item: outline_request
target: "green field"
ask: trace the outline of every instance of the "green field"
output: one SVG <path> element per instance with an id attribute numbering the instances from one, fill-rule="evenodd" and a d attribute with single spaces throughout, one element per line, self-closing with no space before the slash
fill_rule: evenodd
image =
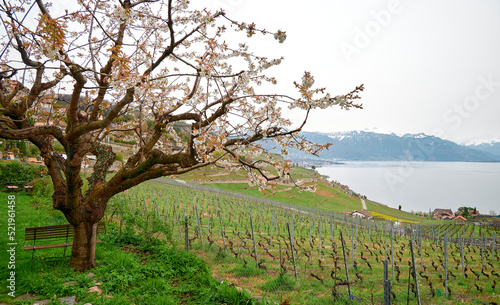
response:
<path id="1" fill-rule="evenodd" d="M 190 186 L 161 179 L 155 182 L 148 182 L 116 196 L 110 201 L 105 219 L 110 230 L 97 247 L 97 268 L 91 271 L 97 276 L 96 281 L 67 269 L 68 258 L 55 260 L 49 258 L 62 255 L 62 249 L 38 250 L 33 261 L 29 252 L 22 250 L 24 227 L 66 223 L 61 213 L 51 209 L 49 197 L 42 202 L 22 193 L 16 194 L 16 224 L 18 247 L 16 267 L 18 273 L 16 295 L 28 293 L 51 299 L 56 305 L 58 297 L 76 295 L 79 301 L 95 304 L 183 304 L 222 304 L 266 304 L 267 300 L 292 304 L 343 304 L 352 302 L 356 304 L 381 304 L 383 299 L 383 260 L 388 259 L 394 304 L 416 303 L 413 280 L 409 281 L 411 261 L 410 240 L 415 243 L 414 254 L 422 304 L 498 303 L 499 260 L 498 249 L 493 252 L 492 238 L 500 235 L 495 230 L 435 221 L 423 225 L 407 223 L 391 232 L 392 222 L 386 220 L 368 221 L 345 216 L 338 211 L 361 209 L 360 200 L 330 186 L 319 184 L 316 193 L 304 192 L 280 184 L 273 193 L 263 194 L 243 183 L 221 183 L 206 186 Z M 417 222 L 421 217 L 366 201 L 368 209 L 391 218 Z M 88 292 L 98 282 L 102 282 L 99 288 L 113 300 Z M 444 285 L 445 265 L 448 271 L 448 296 Z M 445 238 L 450 238 L 448 244 L 448 260 L 444 257 Z M 1 262 L 8 261 L 7 251 L 2 251 Z M 187 231 L 189 253 L 184 252 Z M 2 297 L 0 301 L 12 303 L 11 297 Z M 0 241 L 5 246 L 7 234 L 3 234 Z M 6 202 L 7 194 L 0 193 L 1 199 Z M 6 269 L 2 268 L 2 277 L 7 277 Z M 32 304 L 16 300 L 15 304 Z M 340 237 L 341 231 L 344 238 L 344 248 Z M 66 282 L 76 282 L 69 288 Z"/>
<path id="2" fill-rule="evenodd" d="M 304 208 L 275 204 L 264 200 L 262 193 L 255 199 L 248 197 L 258 191 L 241 184 L 217 184 L 221 191 L 215 192 L 195 186 L 191 188 L 158 183 L 152 183 L 133 190 L 126 196 L 118 197 L 112 206 L 125 206 L 140 213 L 158 215 L 173 227 L 174 238 L 182 244 L 185 235 L 184 214 L 187 218 L 188 242 L 190 250 L 206 261 L 215 277 L 224 279 L 234 285 L 247 289 L 257 296 L 265 296 L 276 301 L 288 298 L 292 304 L 330 304 L 334 302 L 344 302 L 348 292 L 346 281 L 350 283 L 351 295 L 360 304 L 381 303 L 383 298 L 382 271 L 382 261 L 387 258 L 395 297 L 393 304 L 404 304 L 409 296 L 412 303 L 417 301 L 412 291 L 408 296 L 408 278 L 411 264 L 410 239 L 415 242 L 416 267 L 420 283 L 420 296 L 424 304 L 455 304 L 463 301 L 486 302 L 496 301 L 499 291 L 496 285 L 499 263 L 498 250 L 493 253 L 491 247 L 469 245 L 475 235 L 465 238 L 464 249 L 457 243 L 449 242 L 447 266 L 449 296 L 446 296 L 443 280 L 445 274 L 444 237 L 445 232 L 453 238 L 462 227 L 453 225 L 438 229 L 441 235 L 436 238 L 427 234 L 431 228 L 408 224 L 405 229 L 396 229 L 393 239 L 394 268 L 391 263 L 391 236 L 387 221 L 365 221 L 310 208 L 318 201 L 314 193 L 294 193 L 296 199 L 305 194 L 303 201 Z M 346 258 L 344 262 L 340 231 L 344 233 Z M 293 242 L 290 241 L 287 225 L 293 223 Z M 347 281 L 344 265 L 346 261 L 351 278 Z M 496 235 L 495 231 L 484 229 L 485 236 Z M 464 256 L 465 275 L 460 262 L 462 252 Z M 227 193 L 228 190 L 239 191 L 245 195 Z M 269 198 L 276 199 L 280 192 Z M 332 297 L 332 291 L 336 292 L 337 298 Z M 292 256 L 291 243 L 295 246 Z M 394 215 L 402 213 L 394 210 Z"/>
<path id="3" fill-rule="evenodd" d="M 248 294 L 213 278 L 205 262 L 192 253 L 187 253 L 160 240 L 146 240 L 144 236 L 135 234 L 129 230 L 123 229 L 121 233 L 116 229 L 117 224 L 108 223 L 106 235 L 99 236 L 104 241 L 98 244 L 96 250 L 96 259 L 97 267 L 89 272 L 79 273 L 68 269 L 70 248 L 63 259 L 63 248 L 36 250 L 32 260 L 32 251 L 24 251 L 24 229 L 28 227 L 67 223 L 61 212 L 52 210 L 49 197 L 42 202 L 35 201 L 33 197 L 22 192 L 7 194 L 0 191 L 0 214 L 7 219 L 8 201 L 15 201 L 15 233 L 14 240 L 8 240 L 7 230 L 2 219 L 0 241 L 1 245 L 0 260 L 0 275 L 3 283 L 0 287 L 0 304 L 33 304 L 35 299 L 22 299 L 29 295 L 35 295 L 37 300 L 48 300 L 50 305 L 61 304 L 59 298 L 75 296 L 79 304 L 91 303 L 95 305 L 100 304 L 173 304 L 249 304 L 252 300 Z M 15 272 L 15 299 L 7 294 L 12 292 L 7 286 L 11 271 Z M 6 250 L 7 242 L 17 242 L 14 260 L 12 260 Z M 9 269 L 8 261 L 13 261 L 15 268 Z M 8 200 L 9 196 L 15 196 L 15 200 Z M 128 229 L 136 230 L 131 224 Z"/>

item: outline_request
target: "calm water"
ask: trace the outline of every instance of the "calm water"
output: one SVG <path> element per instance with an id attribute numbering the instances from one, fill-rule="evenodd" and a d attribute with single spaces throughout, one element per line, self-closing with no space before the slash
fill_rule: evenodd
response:
<path id="1" fill-rule="evenodd" d="M 347 185 L 354 191 L 366 196 L 371 200 L 379 202 L 395 208 L 401 205 L 404 211 L 428 211 L 435 208 L 450 208 L 455 211 L 461 206 L 477 207 L 480 213 L 489 214 L 491 209 L 500 214 L 500 163 L 452 162 L 411 162 L 407 161 L 391 162 L 350 162 L 346 161 L 345 164 L 326 166 L 316 169 L 319 173 L 329 176 L 329 180 L 334 180 Z"/>

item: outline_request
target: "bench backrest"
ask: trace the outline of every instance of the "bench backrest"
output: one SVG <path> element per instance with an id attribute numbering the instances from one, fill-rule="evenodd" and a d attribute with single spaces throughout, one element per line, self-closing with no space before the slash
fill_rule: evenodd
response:
<path id="1" fill-rule="evenodd" d="M 65 224 L 61 225 L 57 225 L 38 227 L 31 227 L 25 229 L 25 240 L 39 240 L 46 239 L 67 238 L 71 238 L 74 234 L 73 230 L 73 226 L 69 224 Z M 98 222 L 97 234 L 104 233 L 105 229 L 105 222 Z"/>

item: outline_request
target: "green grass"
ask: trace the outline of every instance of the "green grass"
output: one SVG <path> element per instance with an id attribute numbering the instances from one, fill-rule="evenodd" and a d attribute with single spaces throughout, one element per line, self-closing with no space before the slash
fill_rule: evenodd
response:
<path id="1" fill-rule="evenodd" d="M 256 188 L 252 188 L 246 183 L 212 183 L 206 185 L 212 187 L 222 189 L 228 191 L 245 194 L 259 198 L 264 198 L 289 204 L 322 210 L 330 212 L 341 213 L 345 211 L 351 211 L 358 210 L 362 208 L 360 199 L 349 195 L 337 189 L 324 184 L 316 184 L 317 193 L 303 191 L 302 193 L 299 189 L 281 185 L 278 185 L 274 191 L 274 195 L 271 190 L 267 193 L 262 193 Z M 387 215 L 397 220 L 416 222 L 421 221 L 421 217 L 416 215 L 390 208 L 380 204 L 365 200 L 367 205 L 368 210 Z M 332 194 L 332 197 L 327 197 L 317 194 L 320 192 L 327 192 Z"/>
<path id="2" fill-rule="evenodd" d="M 357 268 L 352 267 L 350 251 L 353 243 L 354 222 L 345 223 L 337 218 L 333 227 L 334 237 L 330 236 L 330 227 L 326 219 L 322 220 L 322 243 L 325 247 L 321 258 L 323 269 L 318 262 L 318 239 L 317 224 L 310 215 L 295 213 L 294 224 L 298 281 L 294 278 L 288 250 L 286 224 L 290 219 L 289 210 L 283 210 L 254 201 L 227 195 L 149 182 L 131 190 L 129 194 L 135 206 L 135 218 L 146 217 L 144 199 L 150 199 L 148 211 L 156 216 L 156 201 L 160 203 L 160 212 L 167 217 L 167 223 L 174 225 L 173 232 L 178 244 L 182 244 L 183 233 L 179 233 L 173 211 L 175 206 L 179 215 L 188 214 L 189 237 L 193 242 L 189 253 L 153 239 L 126 233 L 120 234 L 109 225 L 111 232 L 97 248 L 96 256 L 98 267 L 92 270 L 94 277 L 89 278 L 86 273 L 77 273 L 67 268 L 69 260 L 48 261 L 47 257 L 60 254 L 60 249 L 39 251 L 32 262 L 31 253 L 19 250 L 16 268 L 18 294 L 30 292 L 55 301 L 60 296 L 76 295 L 79 302 L 97 304 L 227 304 L 249 304 L 254 301 L 245 293 L 231 287 L 229 282 L 248 289 L 256 295 L 263 295 L 275 301 L 290 299 L 292 304 L 342 304 L 347 301 L 345 287 L 338 287 L 338 292 L 345 294 L 337 298 L 331 298 L 332 279 L 331 274 L 335 260 L 342 265 L 336 276 L 344 278 L 339 230 L 343 229 L 346 243 L 350 275 L 360 272 L 365 281 L 353 284 L 353 294 L 363 300 L 357 303 L 367 303 L 373 297 L 376 303 L 382 299 L 382 266 L 385 238 L 384 233 L 360 227 L 356 252 Z M 498 292 L 492 285 L 492 278 L 481 277 L 482 294 L 472 289 L 476 278 L 469 271 L 469 279 L 450 279 L 454 298 L 431 297 L 427 281 L 422 281 L 422 298 L 429 304 L 456 304 L 462 296 L 484 302 L 492 301 Z M 65 222 L 58 211 L 51 211 L 49 200 L 35 210 L 29 195 L 17 194 L 17 203 L 19 236 L 25 226 L 49 225 L 56 221 Z M 395 259 L 402 271 L 401 277 L 392 283 L 400 304 L 405 299 L 408 275 L 409 249 L 407 236 L 396 236 L 395 251 L 403 251 L 402 260 Z M 433 240 L 423 240 L 425 271 L 437 289 L 442 289 L 440 276 L 442 267 L 435 273 L 430 262 L 440 263 L 443 253 Z M 249 212 L 253 212 L 253 221 L 259 261 L 266 265 L 265 269 L 256 267 L 255 260 L 251 257 L 252 241 L 247 237 Z M 480 250 L 466 247 L 466 254 L 471 270 L 480 271 Z M 195 235 L 197 221 L 193 204 L 199 204 L 200 213 L 207 213 L 210 204 L 210 216 L 201 218 L 201 227 L 205 245 Z M 123 194 L 110 201 L 108 208 L 110 214 L 121 202 L 125 212 L 133 210 Z M 490 273 L 498 268 L 498 254 L 494 259 L 488 251 L 486 271 Z M 458 275 L 456 264 L 451 258 L 457 257 L 458 249 L 450 245 L 449 270 Z M 332 199 L 343 198 L 359 206 L 359 201 L 333 189 L 324 188 L 335 195 Z M 87 292 L 89 288 L 95 285 L 94 281 L 103 283 L 98 287 L 111 299 Z M 441 226 L 441 236 L 446 231 L 457 232 L 465 229 L 448 223 Z M 318 204 L 319 194 L 304 192 L 290 194 L 310 196 L 308 204 Z M 221 221 L 225 231 L 225 244 L 234 243 L 234 249 L 222 249 Z M 272 216 L 274 224 L 273 244 L 266 244 Z M 279 258 L 284 258 L 287 271 L 280 270 Z M 363 255 L 369 260 L 373 270 L 359 257 Z M 0 301 L 12 303 L 11 297 L 0 297 Z M 246 192 L 259 192 L 245 184 Z M 312 277 L 312 273 L 324 280 L 324 284 Z M 0 237 L 1 244 L 6 245 L 5 234 Z M 1 193 L 0 199 L 6 201 L 8 195 Z M 6 206 L 1 206 L 0 213 L 6 214 Z M 223 285 L 211 276 L 225 280 Z M 263 250 L 268 247 L 274 258 Z M 0 294 L 6 294 L 5 287 L 1 287 Z M 227 188 L 236 188 L 235 184 L 227 184 Z M 208 237 L 216 243 L 209 246 Z M 310 260 L 304 254 L 309 250 Z M 414 297 L 410 296 L 411 302 L 416 303 Z M 217 217 L 220 210 L 222 221 Z M 4 254 L 1 262 L 7 261 Z M 286 186 L 278 186 L 282 191 Z M 417 254 L 417 264 L 421 263 Z M 309 235 L 312 228 L 312 241 Z M 129 233 L 135 230 L 122 230 Z M 278 192 L 275 196 L 286 194 Z"/>
<path id="3" fill-rule="evenodd" d="M 316 170 L 300 167 L 295 167 L 291 169 L 291 174 L 295 179 L 308 178 L 315 178 L 319 179 L 323 178 Z"/>
<path id="4" fill-rule="evenodd" d="M 352 211 L 361 209 L 360 199 L 347 194 L 340 188 L 331 186 L 327 180 L 315 170 L 301 167 L 293 167 L 291 170 L 291 175 L 295 181 L 308 181 L 303 185 L 316 185 L 317 193 L 305 192 L 301 192 L 295 187 L 280 185 L 266 193 L 262 193 L 256 188 L 249 187 L 248 183 L 233 183 L 232 179 L 237 181 L 247 178 L 246 172 L 242 170 L 234 172 L 227 172 L 215 167 L 199 169 L 182 175 L 177 178 L 187 181 L 197 182 L 202 181 L 208 186 L 225 190 L 295 205 L 318 209 L 330 212 L 341 213 L 345 211 L 353 212 Z M 407 212 L 391 208 L 381 204 L 365 200 L 367 205 L 367 209 L 374 212 L 385 215 L 385 219 L 407 221 L 412 223 L 422 221 L 421 217 Z M 329 193 L 333 196 L 329 198 L 318 194 L 320 192 Z M 276 174 L 273 168 L 270 174 Z M 276 155 L 277 160 L 282 156 Z"/>
<path id="5" fill-rule="evenodd" d="M 277 291 L 293 291 L 299 286 L 299 282 L 290 275 L 288 274 L 280 274 L 275 278 L 270 280 L 264 283 L 261 287 L 264 291 L 276 292 Z"/>
<path id="6" fill-rule="evenodd" d="M 16 286 L 15 297 L 28 293 L 37 295 L 39 300 L 50 299 L 52 304 L 59 304 L 57 298 L 76 295 L 78 302 L 96 304 L 180 304 L 184 302 L 188 304 L 250 304 L 254 301 L 246 293 L 215 280 L 205 262 L 191 253 L 187 253 L 158 240 L 148 241 L 138 235 L 120 234 L 109 225 L 111 232 L 101 237 L 103 243 L 98 244 L 96 251 L 96 268 L 92 269 L 93 277 L 89 277 L 89 272 L 80 273 L 68 268 L 69 261 L 68 252 L 65 258 L 53 259 L 48 258 L 62 256 L 62 249 L 36 250 L 34 260 L 31 259 L 31 251 L 24 251 L 24 227 L 49 225 L 66 222 L 59 211 L 52 211 L 49 198 L 43 205 L 38 204 L 36 209 L 32 206 L 32 197 L 23 193 L 13 194 L 0 193 L 1 206 L 0 213 L 6 217 L 8 196 L 15 195 L 16 207 L 16 230 L 15 243 L 17 241 L 15 266 Z M 1 285 L 0 290 L 0 301 L 9 304 L 29 304 L 33 302 L 14 300 L 9 294 L 6 285 Z M 3 247 L 0 256 L 2 280 L 8 278 L 7 262 L 9 258 Z M 2 226 L 2 232 L 0 242 L 4 248 L 8 241 L 5 226 Z M 89 289 L 99 283 L 103 295 L 99 296 L 95 293 L 89 293 Z"/>
<path id="7" fill-rule="evenodd" d="M 151 183 L 130 191 L 136 209 L 143 208 L 142 198 L 157 198 L 158 194 L 167 199 L 160 211 L 168 215 L 170 221 L 175 223 L 174 206 L 180 215 L 188 214 L 189 238 L 192 242 L 192 251 L 208 263 L 216 275 L 251 291 L 257 295 L 265 295 L 273 301 L 280 301 L 280 297 L 291 300 L 291 304 L 342 304 L 347 294 L 345 285 L 337 287 L 337 291 L 345 296 L 331 298 L 331 290 L 334 284 L 331 273 L 336 263 L 341 265 L 336 276 L 345 279 L 342 251 L 338 230 L 344 231 L 349 272 L 355 282 L 351 288 L 359 303 L 379 302 L 383 299 L 382 274 L 382 263 L 387 241 L 390 252 L 390 237 L 381 231 L 384 222 L 362 222 L 356 230 L 357 221 L 348 217 L 338 216 L 333 220 L 310 213 L 303 213 L 266 204 L 258 200 L 202 190 Z M 418 271 L 429 277 L 429 281 L 421 279 L 421 295 L 426 304 L 455 304 L 463 298 L 480 302 L 491 302 L 498 293 L 498 288 L 494 288 L 493 278 L 480 275 L 482 293 L 474 288 L 475 277 L 469 270 L 467 279 L 461 279 L 461 269 L 453 258 L 461 257 L 456 244 L 450 244 L 448 268 L 458 278 L 450 278 L 449 282 L 453 293 L 451 298 L 431 294 L 429 286 L 431 280 L 435 289 L 442 289 L 443 259 L 443 234 L 447 231 L 453 233 L 462 228 L 451 223 L 442 224 L 440 241 L 425 238 L 422 242 L 423 250 L 423 263 L 426 269 L 420 265 L 420 254 L 416 253 Z M 409 245 L 412 230 L 408 229 L 408 235 L 394 235 L 395 263 L 402 271 L 392 282 L 398 305 L 406 300 L 410 260 Z M 287 279 L 294 279 L 286 224 L 292 220 L 290 214 L 294 214 L 294 235 L 297 267 L 298 285 L 287 285 Z M 481 251 L 476 247 L 465 248 L 468 269 L 481 271 Z M 227 184 L 222 188 L 251 195 L 266 196 L 245 184 Z M 490 273 L 498 268 L 498 256 L 485 251 L 485 272 Z M 266 267 L 257 268 L 253 254 L 253 244 L 250 234 L 250 216 L 252 216 L 258 260 Z M 343 198 L 350 199 L 353 205 L 361 205 L 358 199 L 325 187 L 318 192 L 329 190 L 334 196 L 329 199 Z M 318 230 L 320 217 L 321 221 L 322 254 L 320 264 L 318 252 Z M 198 228 L 195 204 L 199 212 L 203 243 L 195 233 Z M 305 192 L 309 197 L 308 205 L 316 204 L 319 197 L 327 197 Z M 182 228 L 174 231 L 175 238 L 182 240 L 184 232 Z M 356 268 L 352 264 L 353 244 L 357 244 L 355 252 Z M 269 198 L 274 200 L 287 192 L 278 192 Z M 359 282 L 355 276 L 358 272 L 365 280 Z M 424 238 L 429 228 L 421 227 Z M 392 214 L 396 216 L 405 212 L 393 210 Z M 278 191 L 290 188 L 285 186 L 277 186 Z M 415 297 L 410 295 L 411 302 L 416 303 Z M 434 271 L 433 263 L 437 264 L 438 271 Z M 279 261 L 285 265 L 281 270 Z M 220 233 L 224 231 L 224 242 Z M 268 242 L 272 233 L 272 244 Z M 297 194 L 290 190 L 288 194 Z M 357 240 L 353 238 L 357 232 Z"/>
<path id="8" fill-rule="evenodd" d="M 303 191 L 302 192 L 297 188 L 292 188 L 288 186 L 280 185 L 276 187 L 274 194 L 270 191 L 267 193 L 262 193 L 256 188 L 249 187 L 248 183 L 216 183 L 212 184 L 207 184 L 207 186 L 244 194 L 253 196 L 259 198 L 265 198 L 270 200 L 282 202 L 299 206 L 322 209 L 326 211 L 341 212 L 347 209 L 361 209 L 361 204 L 355 200 L 350 199 L 348 195 L 342 193 L 336 198 L 326 198 L 320 195 L 311 192 Z M 322 190 L 326 187 L 320 185 L 318 189 Z M 339 191 L 333 191 L 337 193 Z"/>

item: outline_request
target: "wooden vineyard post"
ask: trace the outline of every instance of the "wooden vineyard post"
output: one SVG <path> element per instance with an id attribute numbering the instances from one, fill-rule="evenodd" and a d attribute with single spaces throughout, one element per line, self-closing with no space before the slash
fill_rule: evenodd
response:
<path id="1" fill-rule="evenodd" d="M 287 227 L 289 235 L 289 239 L 291 247 L 292 257 L 293 262 L 295 279 L 297 279 L 297 271 L 296 267 L 295 254 L 293 242 L 293 226 L 291 230 L 290 225 L 291 224 L 287 223 Z"/>
<path id="2" fill-rule="evenodd" d="M 419 244 L 420 254 L 420 258 L 421 270 L 423 270 L 423 257 L 422 242 L 422 238 L 420 228 L 419 229 Z"/>
<path id="3" fill-rule="evenodd" d="M 392 278 L 394 281 L 394 253 L 393 242 L 394 234 L 393 226 L 391 226 L 391 264 Z"/>
<path id="4" fill-rule="evenodd" d="M 319 237 L 318 248 L 318 257 L 320 261 L 321 259 L 321 218 L 319 218 L 318 221 L 318 233 Z"/>
<path id="5" fill-rule="evenodd" d="M 495 254 L 496 250 L 496 231 L 493 235 L 492 248 L 491 259 L 489 260 L 493 261 L 496 253 Z"/>
<path id="6" fill-rule="evenodd" d="M 384 289 L 384 305 L 390 305 L 391 303 L 391 282 L 388 277 L 388 263 L 387 259 L 383 261 L 384 269 L 384 283 L 383 281 Z"/>
<path id="7" fill-rule="evenodd" d="M 226 246 L 225 241 L 224 230 L 223 226 L 222 221 L 220 210 L 218 212 L 220 223 L 221 230 L 221 234 L 223 242 L 223 247 L 225 250 Z"/>
<path id="8" fill-rule="evenodd" d="M 329 220 L 330 230 L 332 241 L 334 237 L 333 230 L 333 226 L 332 221 L 334 221 L 330 218 Z"/>
<path id="9" fill-rule="evenodd" d="M 210 208 L 207 200 L 207 234 L 210 234 Z"/>
<path id="10" fill-rule="evenodd" d="M 411 272 L 414 279 L 416 292 L 417 296 L 417 304 L 419 305 L 421 304 L 420 299 L 419 288 L 417 275 L 416 270 L 415 260 L 414 249 L 413 240 L 410 240 L 410 247 L 412 259 L 412 272 Z"/>
<path id="11" fill-rule="evenodd" d="M 257 255 L 256 244 L 254 234 L 253 223 L 252 216 L 250 216 L 250 220 L 251 234 L 252 239 L 253 243 L 254 251 L 255 255 L 255 259 L 257 267 L 258 267 L 258 260 Z"/>
<path id="12" fill-rule="evenodd" d="M 484 236 L 484 231 L 481 236 L 480 234 L 481 248 L 481 259 L 482 269 L 484 269 L 484 243 L 485 245 Z"/>
<path id="13" fill-rule="evenodd" d="M 340 230 L 340 234 L 342 245 L 344 262 L 345 264 L 345 269 L 347 282 L 348 288 L 349 298 L 351 297 L 351 293 L 349 277 L 348 266 L 346 257 L 345 244 L 342 232 L 342 230 Z"/>
<path id="14" fill-rule="evenodd" d="M 357 248 L 358 232 L 358 227 L 360 220 L 361 219 L 358 219 L 355 226 L 355 230 L 354 243 L 353 253 L 357 255 Z M 353 268 L 354 266 L 354 261 L 356 256 L 354 254 L 353 256 Z"/>
<path id="15" fill-rule="evenodd" d="M 465 278 L 465 274 L 464 257 L 464 241 L 463 232 L 462 235 L 460 239 L 460 252 L 461 258 L 462 274 L 463 278 Z"/>
<path id="16" fill-rule="evenodd" d="M 388 226 L 384 225 L 384 239 L 385 255 L 385 259 L 389 258 L 388 257 L 387 241 L 387 227 Z"/>
<path id="17" fill-rule="evenodd" d="M 197 221 L 198 231 L 200 238 L 201 246 L 203 246 L 203 240 L 200 221 L 199 217 L 198 206 L 197 204 L 195 205 L 196 211 L 196 217 Z"/>
<path id="18" fill-rule="evenodd" d="M 446 234 L 444 241 L 444 284 L 445 296 L 448 296 L 448 237 Z"/>
<path id="19" fill-rule="evenodd" d="M 438 228 L 438 233 L 436 239 L 436 249 L 438 246 L 440 232 L 441 227 L 439 225 Z"/>
<path id="20" fill-rule="evenodd" d="M 273 206 L 272 217 L 271 221 L 270 236 L 270 240 L 272 244 L 273 237 L 273 233 L 274 221 L 275 209 Z"/>
<path id="21" fill-rule="evenodd" d="M 188 217 L 189 216 L 185 215 L 184 230 L 185 228 L 185 249 L 187 253 L 189 250 L 189 244 L 188 227 Z"/>
<path id="22" fill-rule="evenodd" d="M 371 243 L 372 242 L 371 237 L 371 229 L 372 225 L 369 224 L 368 226 L 369 232 L 368 233 L 369 239 L 369 243 Z"/>
<path id="23" fill-rule="evenodd" d="M 154 202 L 156 207 L 157 213 L 158 220 L 159 219 L 161 219 L 160 211 L 159 206 L 157 203 L 157 201 L 155 198 Z"/>
<path id="24" fill-rule="evenodd" d="M 174 208 L 174 216 L 177 223 L 178 228 L 179 232 L 179 235 L 182 236 L 181 230 L 180 223 L 177 212 L 175 203 L 173 206 Z"/>
<path id="25" fill-rule="evenodd" d="M 311 217 L 309 213 L 309 239 L 312 243 L 312 231 L 311 233 L 312 229 L 311 222 Z"/>
<path id="26" fill-rule="evenodd" d="M 261 232 L 263 231 L 262 228 L 262 220 L 263 212 L 261 207 L 260 215 L 258 215 L 259 217 L 259 230 L 257 231 Z"/>
<path id="27" fill-rule="evenodd" d="M 168 197 L 165 201 L 165 208 L 164 213 L 165 223 L 169 222 L 168 221 Z"/>
<path id="28" fill-rule="evenodd" d="M 354 253 L 355 245 L 354 239 L 355 237 L 354 235 L 355 233 L 353 228 L 351 231 L 351 245 L 352 261 L 352 265 L 354 269 L 355 265 L 355 257 Z"/>

